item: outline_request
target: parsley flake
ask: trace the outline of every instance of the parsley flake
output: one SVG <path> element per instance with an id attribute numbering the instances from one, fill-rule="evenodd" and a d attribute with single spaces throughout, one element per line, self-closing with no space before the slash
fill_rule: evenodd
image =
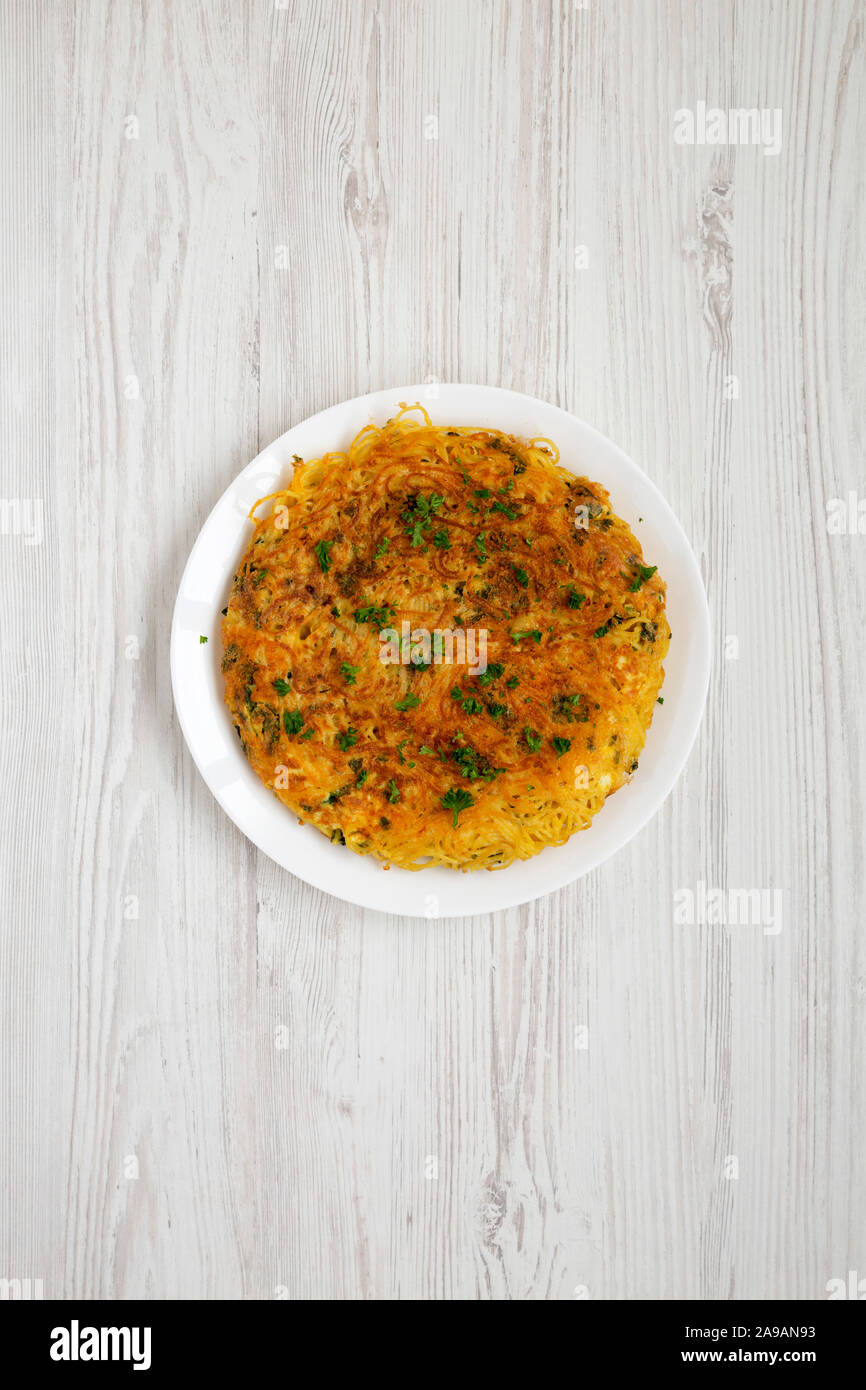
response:
<path id="1" fill-rule="evenodd" d="M 463 789 L 451 787 L 443 796 L 441 802 L 443 808 L 452 812 L 453 818 L 452 824 L 454 829 L 457 829 L 459 813 L 475 804 L 473 796 Z"/>
<path id="2" fill-rule="evenodd" d="M 503 675 L 505 667 L 500 663 L 489 663 L 485 671 L 479 674 L 476 678 L 479 685 L 486 686 Z"/>
<path id="3" fill-rule="evenodd" d="M 314 552 L 317 558 L 322 572 L 327 573 L 330 568 L 332 563 L 330 553 L 331 547 L 333 543 L 321 539 L 314 547 Z"/>
<path id="4" fill-rule="evenodd" d="M 638 592 L 643 586 L 657 571 L 657 566 L 648 567 L 638 564 L 637 569 L 637 573 L 629 587 L 630 592 Z"/>
<path id="5" fill-rule="evenodd" d="M 299 733 L 305 722 L 304 718 L 299 710 L 288 710 L 283 712 L 283 724 L 287 735 L 292 736 Z"/>

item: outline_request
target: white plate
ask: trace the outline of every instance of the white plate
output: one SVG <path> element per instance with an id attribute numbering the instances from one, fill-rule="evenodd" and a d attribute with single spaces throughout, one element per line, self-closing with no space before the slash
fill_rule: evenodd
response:
<path id="1" fill-rule="evenodd" d="M 516 392 L 483 386 L 442 384 L 405 386 L 360 397 L 324 411 L 293 427 L 256 457 L 226 490 L 206 521 L 191 552 L 178 590 L 171 635 L 171 671 L 175 704 L 189 749 L 211 791 L 237 826 L 266 854 L 303 880 L 338 897 L 363 906 L 410 916 L 447 917 L 486 913 L 528 902 L 582 876 L 623 846 L 660 807 L 683 768 L 697 732 L 706 695 L 710 664 L 710 626 L 706 598 L 696 559 L 677 519 L 653 483 L 621 450 L 594 429 L 560 409 Z M 608 488 L 613 509 L 637 534 L 648 562 L 656 565 L 667 585 L 667 612 L 673 636 L 665 666 L 664 705 L 658 705 L 635 778 L 609 799 L 588 829 L 573 836 L 568 843 L 498 871 L 457 872 L 439 867 L 413 872 L 392 867 L 386 871 L 374 858 L 358 856 L 298 820 L 258 779 L 244 756 L 223 700 L 221 610 L 228 602 L 232 580 L 252 531 L 246 516 L 254 500 L 288 485 L 293 454 L 307 458 L 346 448 L 364 424 L 385 422 L 404 403 L 422 402 L 435 423 L 489 427 L 524 437 L 547 435 L 560 447 L 562 464 Z"/>

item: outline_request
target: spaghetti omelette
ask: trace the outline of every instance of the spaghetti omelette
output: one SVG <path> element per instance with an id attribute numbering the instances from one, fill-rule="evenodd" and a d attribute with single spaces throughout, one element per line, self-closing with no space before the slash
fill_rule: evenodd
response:
<path id="1" fill-rule="evenodd" d="M 359 433 L 348 451 L 296 464 L 289 488 L 255 504 L 267 504 L 234 580 L 223 623 L 225 698 L 246 755 L 258 776 L 298 817 L 350 849 L 411 870 L 435 864 L 460 869 L 499 868 L 560 843 L 587 826 L 603 804 L 634 773 L 660 691 L 669 638 L 664 584 L 626 524 L 612 512 L 606 489 L 559 466 L 556 446 L 546 439 L 526 441 L 488 429 L 435 427 L 417 405 Z"/>

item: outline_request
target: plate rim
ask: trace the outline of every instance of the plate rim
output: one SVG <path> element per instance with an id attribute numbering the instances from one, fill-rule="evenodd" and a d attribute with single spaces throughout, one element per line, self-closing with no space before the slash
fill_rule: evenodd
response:
<path id="1" fill-rule="evenodd" d="M 383 388 L 341 401 L 292 424 L 248 461 L 225 487 L 203 521 L 182 570 L 173 609 L 170 636 L 170 667 L 173 701 L 186 748 L 208 789 L 239 832 L 283 869 L 309 885 L 353 905 L 406 919 L 484 917 L 541 899 L 581 879 L 624 848 L 660 812 L 680 778 L 693 749 L 704 716 L 712 664 L 712 625 L 707 595 L 697 558 L 682 524 L 658 486 L 645 470 L 615 442 L 582 418 L 548 401 L 506 388 L 475 383 L 429 382 Z M 703 666 L 698 688 L 677 753 L 666 759 L 660 792 L 627 829 L 626 836 L 547 886 L 525 885 L 523 890 L 509 880 L 509 892 L 494 895 L 504 899 L 486 908 L 445 908 L 431 913 L 390 906 L 387 901 L 372 902 L 357 882 L 324 883 L 306 871 L 302 845 L 291 867 L 273 854 L 253 829 L 241 824 L 221 794 L 221 789 L 198 756 L 188 720 L 188 710 L 180 684 L 181 607 L 185 598 L 185 585 L 210 526 L 242 479 L 269 455 L 277 454 L 290 435 L 336 414 L 370 406 L 371 412 L 382 398 L 401 398 L 412 404 L 434 405 L 445 392 L 465 396 L 482 395 L 490 400 L 497 397 L 553 413 L 580 429 L 589 440 L 618 456 L 619 462 L 640 475 L 666 525 L 670 527 L 690 575 L 692 592 L 699 600 L 697 613 L 703 649 L 697 653 Z M 504 886 L 505 876 L 535 862 L 557 847 L 550 847 L 528 860 L 515 861 L 505 869 L 484 872 L 493 890 L 495 881 Z M 473 874 L 454 874 L 455 887 L 483 872 L 479 869 Z M 274 797 L 274 809 L 288 810 Z M 415 880 L 418 874 L 402 869 Z"/>

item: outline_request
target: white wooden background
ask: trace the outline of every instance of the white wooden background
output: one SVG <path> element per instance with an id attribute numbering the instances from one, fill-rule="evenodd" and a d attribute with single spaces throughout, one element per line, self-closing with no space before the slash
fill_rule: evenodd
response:
<path id="1" fill-rule="evenodd" d="M 3 498 L 43 501 L 44 544 L 17 535 L 8 508 L 0 541 L 2 592 L 2 1017 L 0 1021 L 0 1277 L 43 1278 L 45 1297 L 483 1299 L 824 1298 L 828 1279 L 866 1272 L 866 968 L 864 878 L 866 537 L 827 534 L 826 502 L 866 486 L 864 348 L 866 82 L 862 2 L 702 0 L 193 0 L 1 0 Z M 184 559 L 209 508 L 244 462 L 293 422 L 351 395 L 428 376 L 509 386 L 558 403 L 599 426 L 643 464 L 681 516 L 705 574 L 715 624 L 715 666 L 704 725 L 686 772 L 663 811 L 622 853 L 575 886 L 517 911 L 458 921 L 403 920 L 351 908 L 300 883 L 253 850 L 213 801 L 186 752 L 173 711 L 168 669 L 169 618 Z M 782 151 L 674 144 L 673 112 L 697 103 L 782 109 Z M 675 924 L 674 893 L 697 884 L 782 889 L 783 930 Z"/>

